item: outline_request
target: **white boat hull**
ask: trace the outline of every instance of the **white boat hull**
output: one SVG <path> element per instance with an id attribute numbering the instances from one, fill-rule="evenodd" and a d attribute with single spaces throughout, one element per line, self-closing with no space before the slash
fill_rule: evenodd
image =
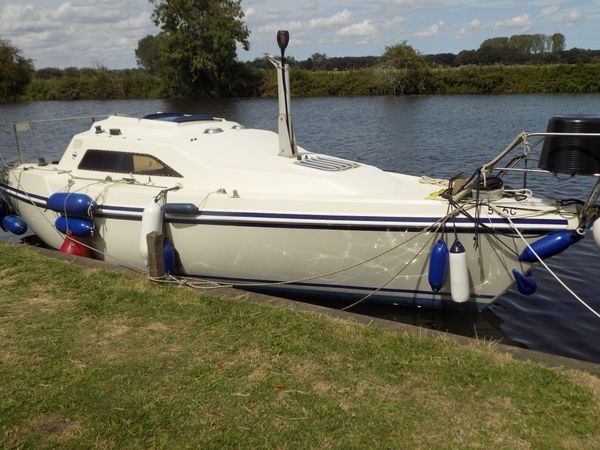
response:
<path id="1" fill-rule="evenodd" d="M 299 295 L 372 300 L 432 308 L 458 306 L 452 300 L 450 276 L 436 293 L 429 284 L 428 277 L 431 247 L 441 236 L 450 247 L 457 235 L 466 250 L 467 274 L 462 266 L 460 290 L 453 292 L 461 307 L 485 308 L 514 283 L 513 269 L 526 274 L 533 264 L 518 261 L 520 253 L 528 246 L 516 232 L 517 228 L 530 243 L 551 232 L 584 230 L 583 215 L 572 202 L 560 203 L 537 198 L 528 189 L 504 191 L 502 179 L 482 169 L 462 184 L 452 182 L 452 198 L 440 196 L 450 182 L 386 172 L 370 165 L 309 152 L 289 141 L 289 135 L 250 129 L 224 119 L 161 112 L 142 118 L 111 116 L 74 136 L 58 164 L 25 164 L 9 168 L 0 188 L 32 230 L 48 245 L 59 249 L 65 237 L 54 227 L 62 206 L 49 210 L 46 199 L 56 193 L 84 194 L 97 206 L 92 212 L 95 234 L 81 240 L 94 250 L 94 257 L 145 270 L 144 235 L 142 224 L 143 209 L 153 202 L 187 204 L 192 215 L 164 215 L 164 234 L 177 251 L 177 274 L 227 282 L 246 289 Z M 493 161 L 499 161 L 524 139 L 521 134 Z M 286 117 L 280 101 L 280 121 Z"/>
<path id="2" fill-rule="evenodd" d="M 251 202 L 220 195 L 197 216 L 165 216 L 165 234 L 178 253 L 177 274 L 209 280 L 226 281 L 244 289 L 272 293 L 327 297 L 355 300 L 369 296 L 368 300 L 430 308 L 457 307 L 451 299 L 449 276 L 440 292 L 433 292 L 428 282 L 429 250 L 439 237 L 444 237 L 450 246 L 455 231 L 467 251 L 470 285 L 470 298 L 459 306 L 484 309 L 515 282 L 511 270 L 530 271 L 531 264 L 518 262 L 517 256 L 525 246 L 515 234 L 496 235 L 479 228 L 478 247 L 473 247 L 475 225 L 464 217 L 446 224 L 445 232 L 435 222 L 445 215 L 442 206 L 434 204 L 428 216 L 415 216 L 398 209 L 395 214 L 359 215 L 355 211 L 362 206 L 338 206 L 335 214 L 317 214 L 297 211 L 280 213 L 256 207 L 263 201 L 256 199 Z M 94 257 L 146 270 L 139 250 L 142 210 L 158 188 L 136 189 L 132 186 L 90 182 L 86 188 L 72 187 L 73 191 L 84 192 L 100 201 L 94 216 L 96 235 L 81 240 L 96 250 Z M 45 244 L 58 249 L 65 237 L 55 229 L 54 222 L 59 214 L 45 208 L 45 198 L 64 187 L 64 177 L 35 176 L 34 169 L 19 175 L 14 171 L 2 189 L 20 215 Z M 520 229 L 533 241 L 542 233 L 573 228 L 567 219 L 554 216 L 523 220 Z M 509 232 L 510 228 L 501 219 L 489 217 L 488 222 L 499 232 Z M 189 193 L 185 195 L 170 194 L 170 202 L 191 201 Z M 120 198 L 130 199 L 127 205 L 114 202 Z M 382 212 L 389 211 L 390 205 L 378 205 Z M 238 209 L 224 208 L 224 204 L 237 205 Z M 199 193 L 191 196 L 196 199 L 205 196 Z"/>

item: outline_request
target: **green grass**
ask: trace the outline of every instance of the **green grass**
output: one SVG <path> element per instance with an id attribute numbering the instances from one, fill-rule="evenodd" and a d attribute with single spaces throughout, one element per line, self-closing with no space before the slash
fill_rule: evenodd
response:
<path id="1" fill-rule="evenodd" d="M 600 447 L 600 381 L 582 372 L 553 370 L 531 363 L 517 362 L 486 345 L 463 348 L 448 340 L 395 334 L 328 318 L 204 295 L 187 289 L 154 285 L 138 276 L 87 269 L 42 257 L 27 248 L 0 246 L 0 447 L 138 448 L 142 447 L 247 448 L 263 447 L 284 448 L 450 448 L 596 448 Z"/>

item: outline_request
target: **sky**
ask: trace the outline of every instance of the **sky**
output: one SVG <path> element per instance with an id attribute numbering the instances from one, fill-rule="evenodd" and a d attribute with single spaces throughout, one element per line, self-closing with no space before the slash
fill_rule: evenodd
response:
<path id="1" fill-rule="evenodd" d="M 275 37 L 277 29 L 288 29 L 291 37 L 288 54 L 300 60 L 318 52 L 331 56 L 352 56 L 381 55 L 386 47 L 405 41 L 423 54 L 451 52 L 456 53 L 464 49 L 476 49 L 483 40 L 491 37 L 527 33 L 564 33 L 567 47 L 600 49 L 600 0 L 536 0 L 530 1 L 508 0 L 481 1 L 463 0 L 398 0 L 376 1 L 354 0 L 242 0 L 241 4 L 245 14 L 245 22 L 250 31 L 250 51 L 238 50 L 239 60 L 251 60 L 267 52 L 278 53 Z M 152 4 L 147 0 L 0 0 L 0 39 L 7 39 L 22 50 L 25 57 L 33 59 L 36 67 L 95 67 L 101 65 L 115 69 L 136 67 L 135 52 L 139 38 L 159 32 L 151 21 Z"/>

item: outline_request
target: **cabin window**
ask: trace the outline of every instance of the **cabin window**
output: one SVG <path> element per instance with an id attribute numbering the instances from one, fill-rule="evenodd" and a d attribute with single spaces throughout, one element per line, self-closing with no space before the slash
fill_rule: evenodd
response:
<path id="1" fill-rule="evenodd" d="M 147 154 L 123 152 L 100 150 L 91 149 L 86 151 L 77 169 L 96 171 L 146 175 L 177 177 L 182 177 L 179 173 L 155 157 Z"/>

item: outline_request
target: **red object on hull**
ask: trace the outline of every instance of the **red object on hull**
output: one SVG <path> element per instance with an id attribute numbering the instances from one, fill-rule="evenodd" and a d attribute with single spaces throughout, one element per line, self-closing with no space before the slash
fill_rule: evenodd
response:
<path id="1" fill-rule="evenodd" d="M 71 233 L 67 233 L 64 241 L 59 250 L 60 252 L 71 255 L 78 256 L 87 257 L 91 257 L 89 248 L 85 246 L 80 242 L 73 238 L 72 239 Z"/>

